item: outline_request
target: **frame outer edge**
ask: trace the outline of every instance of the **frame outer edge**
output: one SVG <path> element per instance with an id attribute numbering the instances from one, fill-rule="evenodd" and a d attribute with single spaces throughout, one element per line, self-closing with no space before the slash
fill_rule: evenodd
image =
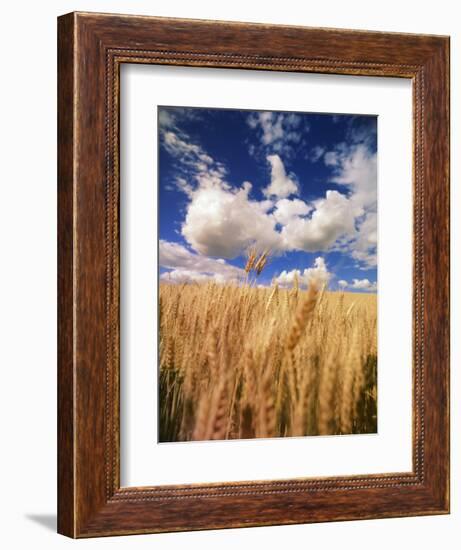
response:
<path id="1" fill-rule="evenodd" d="M 446 420 L 447 424 L 446 428 L 448 441 L 447 448 L 447 466 L 446 479 L 445 502 L 447 515 L 451 513 L 451 487 L 450 483 L 451 477 L 451 418 L 450 414 L 451 402 L 451 196 L 450 192 L 451 186 L 451 174 L 450 170 L 451 162 L 451 78 L 450 74 L 451 70 L 451 38 L 449 35 L 445 41 L 445 65 L 446 77 L 445 81 L 446 89 L 446 96 L 447 128 L 447 158 L 445 170 L 446 175 L 448 199 L 447 216 L 448 246 L 449 253 L 448 280 L 447 282 L 449 295 L 448 305 L 449 330 L 447 346 L 448 359 L 447 390 Z"/>
<path id="2" fill-rule="evenodd" d="M 433 376 L 438 378 L 434 384 L 429 384 L 426 397 L 429 406 L 428 421 L 433 422 L 433 411 L 435 407 L 439 408 L 438 424 L 434 430 L 431 460 L 427 466 L 432 475 L 434 496 L 442 513 L 450 513 L 450 37 L 441 38 L 439 49 L 425 67 L 430 77 L 426 83 L 426 92 L 428 96 L 428 110 L 424 123 L 427 127 L 426 163 L 427 194 L 430 199 L 425 207 L 427 220 L 426 232 L 433 240 L 429 248 L 431 255 L 427 257 L 428 265 L 424 268 L 428 274 L 427 287 L 430 294 L 431 307 L 425 314 L 431 337 L 435 343 L 428 347 L 432 356 L 428 359 L 439 368 L 433 368 Z M 439 221 L 439 229 L 431 233 L 433 220 Z"/>
<path id="3" fill-rule="evenodd" d="M 401 516 L 402 510 L 380 499 L 380 511 L 359 514 L 351 508 L 349 514 L 326 510 L 308 516 L 307 503 L 296 496 L 279 500 L 279 495 L 271 497 L 274 512 L 287 504 L 296 518 L 276 517 L 269 509 L 266 519 L 242 520 L 243 510 L 258 512 L 262 497 L 241 498 L 237 495 L 226 501 L 216 496 L 214 501 L 196 500 L 197 508 L 185 505 L 186 501 L 174 498 L 167 507 L 164 502 L 115 502 L 102 466 L 112 461 L 101 436 L 109 433 L 114 418 L 102 419 L 103 376 L 100 368 L 103 363 L 102 343 L 103 327 L 108 321 L 101 322 L 104 302 L 100 289 L 103 278 L 102 247 L 96 238 L 101 237 L 108 203 L 103 187 L 101 157 L 90 167 L 87 162 L 101 152 L 102 140 L 101 92 L 104 73 L 103 56 L 122 34 L 125 42 L 130 37 L 123 15 L 113 19 L 116 29 L 106 25 L 108 17 L 76 12 L 58 19 L 59 75 L 58 102 L 59 109 L 58 122 L 59 157 L 58 166 L 58 252 L 59 256 L 58 299 L 58 532 L 73 538 L 122 534 L 323 521 Z M 406 515 L 446 513 L 448 504 L 448 409 L 448 362 L 446 354 L 448 327 L 439 327 L 441 342 L 436 354 L 442 362 L 437 379 L 442 385 L 442 401 L 431 426 L 441 430 L 437 449 L 430 445 L 438 460 L 430 475 L 430 484 L 407 492 L 415 506 Z M 438 82 L 435 91 L 441 96 L 443 113 L 437 124 L 448 134 L 448 91 L 442 87 L 448 84 L 448 40 L 420 37 L 422 49 L 416 48 L 419 36 L 410 37 L 418 64 L 422 68 L 421 55 L 427 55 L 426 61 L 435 63 L 443 82 Z M 444 255 L 439 290 L 431 293 L 432 299 L 447 297 L 449 256 Z M 448 212 L 447 179 L 441 185 L 436 221 L 441 222 L 440 215 Z M 449 153 L 447 141 L 435 163 L 448 176 Z M 138 42 L 151 49 L 152 35 L 150 25 Z M 442 254 L 447 251 L 448 228 L 445 224 L 440 234 Z M 151 18 L 161 36 L 154 39 L 168 44 L 172 41 L 168 35 L 163 36 L 157 18 Z M 213 522 L 209 502 L 223 515 Z M 437 318 L 446 321 L 448 315 L 438 303 Z M 347 74 L 361 74 L 360 62 L 354 61 L 358 69 L 347 68 Z M 338 505 L 350 498 L 345 492 L 338 500 Z M 204 26 L 199 22 L 181 20 L 197 27 Z M 383 55 L 381 46 L 375 52 L 379 59 Z M 435 246 L 429 237 L 427 246 Z M 395 41 L 405 39 L 395 34 Z M 377 486 L 376 497 L 382 492 Z M 187 41 L 181 36 L 181 45 Z M 151 527 L 154 517 L 157 524 Z"/>
<path id="4" fill-rule="evenodd" d="M 76 526 L 76 483 L 74 395 L 75 383 L 74 341 L 75 337 L 74 308 L 75 304 L 74 273 L 75 228 L 74 207 L 74 187 L 75 145 L 74 141 L 75 117 L 75 21 L 74 13 L 58 17 L 58 55 L 57 59 L 58 79 L 58 119 L 57 130 L 58 152 L 57 180 L 58 202 L 58 310 L 57 314 L 58 324 L 57 330 L 58 350 L 57 363 L 58 401 L 58 413 L 57 436 L 58 440 L 57 519 L 57 532 L 73 538 L 77 537 Z"/>

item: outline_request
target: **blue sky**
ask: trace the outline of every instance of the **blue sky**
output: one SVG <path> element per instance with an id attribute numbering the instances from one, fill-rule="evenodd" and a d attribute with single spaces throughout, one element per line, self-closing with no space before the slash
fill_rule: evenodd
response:
<path id="1" fill-rule="evenodd" d="M 259 251 L 270 250 L 270 260 L 256 284 L 270 285 L 275 279 L 281 287 L 290 287 L 295 277 L 306 286 L 312 276 L 327 283 L 330 289 L 375 292 L 377 279 L 376 263 L 377 217 L 377 120 L 375 116 L 176 107 L 158 107 L 159 155 L 159 227 L 160 273 L 163 280 L 182 282 L 214 280 L 221 282 L 237 280 L 241 277 L 246 251 L 252 245 Z"/>

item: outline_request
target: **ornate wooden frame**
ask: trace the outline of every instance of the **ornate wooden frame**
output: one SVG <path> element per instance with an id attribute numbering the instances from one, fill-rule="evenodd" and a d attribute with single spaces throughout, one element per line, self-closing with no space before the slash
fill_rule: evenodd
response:
<path id="1" fill-rule="evenodd" d="M 449 38 L 445 37 L 131 16 L 73 13 L 58 18 L 59 115 L 58 210 L 59 240 L 58 419 L 58 532 L 72 537 L 90 537 L 110 535 L 448 513 L 449 507 Z M 119 71 L 121 63 L 138 63 L 399 77 L 412 78 L 414 105 L 414 235 L 413 468 L 411 472 L 316 479 L 121 488 L 119 481 L 119 164 Z"/>

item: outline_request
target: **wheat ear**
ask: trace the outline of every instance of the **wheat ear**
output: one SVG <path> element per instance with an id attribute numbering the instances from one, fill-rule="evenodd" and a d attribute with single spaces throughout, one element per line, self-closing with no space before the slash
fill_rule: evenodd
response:
<path id="1" fill-rule="evenodd" d="M 272 303 L 274 302 L 278 305 L 278 286 L 277 282 L 276 282 L 273 289 L 270 294 L 265 308 L 265 312 L 267 313 Z"/>
<path id="2" fill-rule="evenodd" d="M 304 329 L 305 329 L 306 325 L 313 313 L 316 305 L 318 294 L 318 286 L 315 282 L 311 282 L 305 298 L 297 313 L 288 335 L 286 346 L 288 351 L 292 352 L 299 342 Z"/>

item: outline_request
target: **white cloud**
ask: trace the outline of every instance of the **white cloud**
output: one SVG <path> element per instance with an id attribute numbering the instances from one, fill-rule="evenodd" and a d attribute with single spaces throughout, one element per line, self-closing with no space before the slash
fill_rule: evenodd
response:
<path id="1" fill-rule="evenodd" d="M 324 154 L 324 161 L 325 165 L 330 166 L 338 166 L 339 162 L 339 156 L 337 152 L 335 151 L 329 151 Z"/>
<path id="2" fill-rule="evenodd" d="M 175 109 L 173 113 L 168 110 L 163 109 L 159 111 L 159 129 L 161 144 L 168 153 L 177 161 L 176 165 L 177 175 L 176 173 L 175 183 L 178 189 L 190 195 L 196 183 L 200 184 L 201 180 L 204 179 L 219 181 L 225 176 L 226 170 L 223 164 L 214 160 L 211 156 L 206 153 L 200 145 L 192 142 L 189 136 L 178 127 L 177 122 L 177 118 L 194 119 L 199 115 L 193 114 L 188 114 L 186 109 Z"/>
<path id="3" fill-rule="evenodd" d="M 162 108 L 160 108 L 158 112 L 158 120 L 159 128 L 163 129 L 176 127 L 175 126 L 175 119 L 173 114 L 169 110 Z"/>
<path id="4" fill-rule="evenodd" d="M 358 124 L 352 124 L 349 128 L 347 135 L 346 140 L 355 144 L 361 143 L 366 145 L 367 147 L 371 147 L 376 141 L 376 131 L 377 129 L 376 124 L 363 123 L 363 119 L 362 122 Z"/>
<path id="5" fill-rule="evenodd" d="M 275 229 L 275 222 L 273 217 L 266 212 L 274 205 L 271 201 L 254 201 L 249 198 L 251 184 L 247 181 L 240 189 L 233 189 L 221 182 L 208 181 L 204 179 L 199 187 L 191 193 L 191 199 L 188 205 L 185 219 L 181 230 L 182 234 L 189 244 L 200 254 L 225 258 L 232 258 L 237 256 L 251 244 L 256 244 L 259 248 L 277 250 L 281 248 L 281 236 Z"/>
<path id="6" fill-rule="evenodd" d="M 236 278 L 231 279 L 227 278 L 220 274 L 212 274 L 214 275 L 183 269 L 178 269 L 162 273 L 160 277 L 162 281 L 180 284 L 187 283 L 197 283 L 212 282 L 220 284 L 223 284 L 231 282 L 237 282 Z"/>
<path id="7" fill-rule="evenodd" d="M 367 279 L 353 279 L 353 281 L 351 285 L 351 287 L 355 289 L 374 290 L 376 289 L 376 283 L 372 283 Z"/>
<path id="8" fill-rule="evenodd" d="M 261 126 L 263 134 L 262 136 L 262 140 L 265 145 L 268 145 L 274 142 L 283 138 L 284 133 L 282 125 L 283 119 L 282 115 L 277 115 L 271 112 L 260 112 L 259 115 L 259 122 Z"/>
<path id="9" fill-rule="evenodd" d="M 277 276 L 274 280 L 280 287 L 285 288 L 290 288 L 294 285 L 295 275 L 298 275 L 298 280 L 301 284 L 301 278 L 302 274 L 300 270 L 293 270 L 289 271 L 283 270 L 278 277 Z"/>
<path id="10" fill-rule="evenodd" d="M 377 282 L 372 282 L 367 279 L 358 279 L 354 278 L 351 283 L 346 282 L 348 281 L 342 280 L 338 281 L 338 285 L 344 289 L 349 288 L 356 290 L 371 292 L 377 292 Z"/>
<path id="11" fill-rule="evenodd" d="M 328 283 L 332 276 L 332 274 L 328 270 L 324 258 L 320 257 L 317 257 L 314 262 L 314 266 L 310 268 L 304 270 L 303 275 L 304 280 L 308 282 L 312 281 L 316 282 L 320 284 L 328 284 Z"/>
<path id="12" fill-rule="evenodd" d="M 178 270 L 174 270 L 167 272 L 165 272 L 160 275 L 160 279 L 163 281 L 181 284 L 184 283 L 202 282 L 206 282 L 213 279 L 213 277 L 208 275 L 193 271 L 182 269 Z"/>
<path id="13" fill-rule="evenodd" d="M 367 279 L 353 279 L 352 284 L 350 285 L 352 289 L 371 291 L 375 291 L 377 290 L 377 286 L 376 282 L 371 282 Z"/>
<path id="14" fill-rule="evenodd" d="M 173 130 L 178 133 L 180 125 L 185 121 L 196 121 L 200 119 L 200 109 L 176 107 L 160 107 L 158 111 L 158 123 L 160 132 L 163 132 L 167 130 Z"/>
<path id="15" fill-rule="evenodd" d="M 360 265 L 367 267 L 375 267 L 377 264 L 377 212 L 368 212 L 364 218 L 359 227 L 355 241 L 353 243 L 353 250 L 350 252 L 353 258 L 359 261 Z"/>
<path id="16" fill-rule="evenodd" d="M 376 153 L 372 153 L 364 144 L 360 144 L 345 152 L 336 152 L 338 171 L 331 181 L 341 185 L 346 185 L 352 190 L 353 199 L 360 207 L 376 209 L 377 193 L 377 157 Z M 325 159 L 328 157 L 326 153 Z"/>
<path id="17" fill-rule="evenodd" d="M 298 194 L 298 186 L 292 177 L 288 176 L 283 163 L 281 159 L 277 154 L 267 156 L 267 160 L 271 166 L 271 181 L 268 187 L 262 190 L 267 197 L 274 196 L 280 198 L 285 198 L 293 194 Z"/>
<path id="18" fill-rule="evenodd" d="M 269 156 L 272 168 L 272 177 L 270 185 L 264 190 L 266 196 L 280 199 L 275 202 L 269 199 L 259 201 L 250 199 L 251 185 L 248 181 L 239 188 L 232 188 L 219 176 L 213 173 L 202 172 L 195 177 L 199 185 L 194 189 L 184 180 L 177 184 L 188 194 L 190 200 L 186 209 L 186 214 L 181 231 L 184 237 L 194 250 L 204 255 L 232 258 L 237 256 L 250 245 L 254 244 L 261 249 L 269 248 L 275 252 L 280 251 L 300 250 L 312 252 L 328 250 L 343 237 L 350 241 L 356 235 L 355 220 L 364 213 L 356 202 L 337 191 L 327 191 L 325 197 L 310 204 L 296 198 L 290 199 L 286 196 L 297 191 L 297 185 L 286 174 L 282 161 L 277 155 Z M 281 231 L 277 231 L 277 224 L 281 225 Z M 361 253 L 369 254 L 365 247 Z M 360 235 L 360 239 L 365 239 L 365 235 Z"/>
<path id="19" fill-rule="evenodd" d="M 341 143 L 332 151 L 325 153 L 324 158 L 325 164 L 333 168 L 334 174 L 331 181 L 339 185 L 345 186 L 349 192 L 348 202 L 355 208 L 355 223 L 356 229 L 350 232 L 346 244 L 340 243 L 339 249 L 350 253 L 353 258 L 358 261 L 358 267 L 365 269 L 376 266 L 377 262 L 377 155 L 371 151 L 365 143 L 362 142 L 351 146 Z"/>
<path id="20" fill-rule="evenodd" d="M 284 198 L 278 201 L 275 206 L 275 210 L 273 214 L 275 219 L 279 224 L 284 225 L 288 224 L 291 221 L 299 216 L 304 216 L 308 214 L 312 209 L 312 207 L 303 201 L 299 199 L 292 199 L 292 200 Z"/>
<path id="21" fill-rule="evenodd" d="M 226 180 L 226 168 L 216 161 L 197 143 L 193 143 L 188 135 L 180 129 L 167 113 L 162 130 L 162 145 L 176 160 L 176 187 L 188 196 L 181 233 L 191 247 L 202 256 L 233 258 L 239 256 L 250 245 L 276 252 L 300 251 L 317 252 L 333 249 L 350 255 L 360 268 L 367 269 L 376 265 L 376 157 L 364 143 L 348 145 L 341 143 L 332 151 L 325 152 L 321 147 L 314 148 L 312 154 L 323 156 L 323 162 L 333 169 L 332 182 L 345 188 L 344 193 L 329 189 L 323 198 L 308 202 L 295 197 L 300 192 L 296 176 L 287 173 L 281 157 L 275 153 L 266 156 L 271 169 L 270 183 L 262 190 L 267 199 L 259 201 L 251 196 L 252 184 L 245 181 L 241 187 L 231 186 Z M 260 129 L 263 141 L 272 146 L 295 131 L 301 120 L 298 115 L 264 112 L 250 115 L 249 126 Z M 288 140 L 295 141 L 293 135 Z"/>
<path id="22" fill-rule="evenodd" d="M 186 194 L 186 195 L 191 196 L 193 191 L 193 186 L 188 182 L 186 178 L 179 176 L 177 176 L 175 182 L 178 189 Z"/>
<path id="23" fill-rule="evenodd" d="M 284 118 L 284 126 L 290 129 L 294 129 L 299 127 L 302 121 L 302 117 L 294 112 L 289 112 L 291 113 L 281 113 Z"/>
<path id="24" fill-rule="evenodd" d="M 366 216 L 361 224 L 359 232 L 360 236 L 360 242 L 364 249 L 376 246 L 377 242 L 377 212 L 369 212 Z"/>
<path id="25" fill-rule="evenodd" d="M 308 159 L 315 163 L 315 162 L 319 161 L 322 156 L 323 156 L 325 152 L 325 148 L 320 146 L 316 146 L 311 149 L 311 150 L 308 156 Z"/>
<path id="26" fill-rule="evenodd" d="M 169 153 L 176 157 L 180 157 L 183 162 L 192 163 L 200 170 L 206 170 L 208 165 L 209 166 L 213 164 L 213 159 L 203 151 L 201 147 L 195 144 L 186 141 L 176 133 L 173 131 L 169 130 L 164 132 L 163 137 L 163 142 L 166 149 Z"/>
<path id="27" fill-rule="evenodd" d="M 189 137 L 183 132 L 168 129 L 164 132 L 162 142 L 167 151 L 177 160 L 177 169 L 179 173 L 176 177 L 176 186 L 190 198 L 186 208 L 186 214 L 181 229 L 181 233 L 194 250 L 203 255 L 232 258 L 237 256 L 250 245 L 254 244 L 261 248 L 281 249 L 281 236 L 275 229 L 276 221 L 268 212 L 275 204 L 269 199 L 261 201 L 251 200 L 249 196 L 252 187 L 250 182 L 244 182 L 241 188 L 232 187 L 224 180 L 226 170 L 221 164 L 214 161 L 199 145 L 192 143 Z M 284 171 L 283 165 L 280 160 L 280 165 L 275 167 L 276 184 L 289 185 L 293 186 Z M 284 174 L 286 182 L 281 179 Z"/>
<path id="28" fill-rule="evenodd" d="M 285 269 L 275 280 L 281 288 L 291 288 L 294 284 L 296 276 L 301 287 L 306 287 L 313 282 L 319 285 L 328 284 L 333 275 L 328 270 L 324 258 L 320 257 L 316 257 L 313 267 L 307 268 L 302 271 L 295 269 L 288 272 Z"/>
<path id="29" fill-rule="evenodd" d="M 328 250 L 340 237 L 355 232 L 355 218 L 362 213 L 346 196 L 336 191 L 327 191 L 324 199 L 320 199 L 314 202 L 315 209 L 309 218 L 302 218 L 298 217 L 291 220 L 281 229 L 285 250 L 298 250 L 311 251 Z"/>
<path id="30" fill-rule="evenodd" d="M 377 266 L 377 258 L 376 249 L 370 252 L 366 252 L 352 249 L 350 253 L 352 257 L 358 262 L 357 267 L 363 270 L 369 269 Z M 353 244 L 350 246 L 353 247 Z"/>
<path id="31" fill-rule="evenodd" d="M 265 149 L 272 152 L 286 155 L 290 155 L 294 146 L 300 142 L 302 135 L 299 129 L 302 122 L 302 117 L 295 113 L 279 113 L 267 111 L 253 112 L 248 116 L 247 123 L 252 129 L 257 131 L 262 144 Z M 309 128 L 304 123 L 304 132 Z"/>
<path id="32" fill-rule="evenodd" d="M 200 255 L 192 252 L 182 245 L 178 243 L 160 240 L 159 247 L 159 262 L 160 266 L 174 270 L 170 272 L 162 274 L 161 279 L 173 280 L 179 282 L 181 278 L 189 280 L 210 280 L 227 281 L 236 280 L 245 274 L 244 270 L 229 264 L 222 259 L 215 259 Z"/>

